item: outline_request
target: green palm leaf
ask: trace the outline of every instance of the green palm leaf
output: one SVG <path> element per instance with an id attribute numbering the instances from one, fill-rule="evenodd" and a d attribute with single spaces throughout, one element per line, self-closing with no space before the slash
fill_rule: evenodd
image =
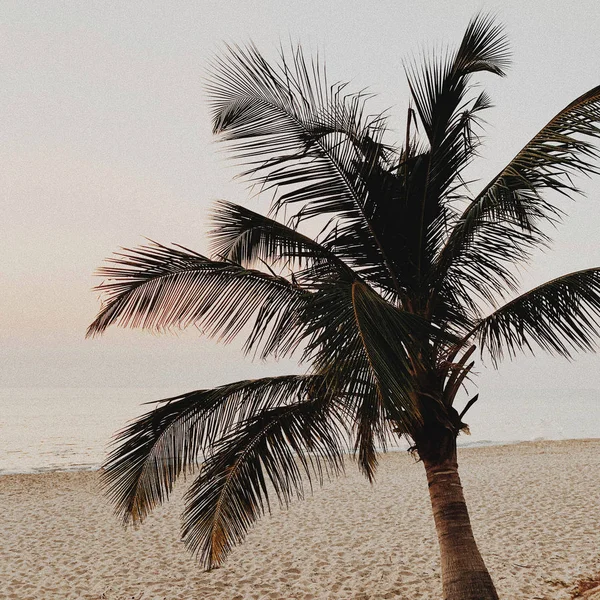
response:
<path id="1" fill-rule="evenodd" d="M 427 330 L 427 324 L 413 314 L 399 310 L 375 294 L 370 288 L 356 281 L 352 286 L 351 295 L 356 328 L 369 363 L 375 375 L 385 409 L 386 417 L 402 425 L 402 429 L 409 431 L 421 420 L 419 407 L 414 403 L 412 395 L 413 383 L 411 358 L 410 353 L 419 342 L 416 338 Z"/>
<path id="2" fill-rule="evenodd" d="M 358 281 L 345 283 L 338 281 L 330 284 L 323 283 L 307 304 L 305 314 L 307 343 L 304 358 L 312 363 L 316 373 L 324 376 L 343 395 L 354 416 L 356 439 L 355 448 L 358 452 L 359 465 L 369 478 L 373 477 L 376 466 L 376 446 L 384 447 L 393 431 L 410 432 L 423 420 L 413 392 L 416 350 L 422 343 L 423 348 L 442 337 L 439 332 L 420 317 L 397 308 L 385 300 L 366 285 Z"/>
<path id="3" fill-rule="evenodd" d="M 328 283 L 323 282 L 307 304 L 304 316 L 306 344 L 303 359 L 311 363 L 315 373 L 325 378 L 328 388 L 338 390 L 338 394 L 343 397 L 351 417 L 352 430 L 355 437 L 354 449 L 357 454 L 358 465 L 371 481 L 377 466 L 377 446 L 384 447 L 391 432 L 390 424 L 386 417 L 381 392 L 374 372 L 369 362 L 357 325 L 352 298 L 352 282 L 333 281 Z"/>

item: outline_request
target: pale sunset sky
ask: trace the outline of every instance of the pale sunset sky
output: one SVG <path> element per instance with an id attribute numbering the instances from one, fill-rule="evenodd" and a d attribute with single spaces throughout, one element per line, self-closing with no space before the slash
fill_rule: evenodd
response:
<path id="1" fill-rule="evenodd" d="M 180 387 L 182 392 L 247 377 L 298 369 L 295 363 L 255 363 L 241 356 L 239 343 L 223 347 L 193 331 L 157 336 L 138 331 L 113 329 L 100 339 L 84 340 L 85 329 L 100 308 L 93 273 L 114 250 L 144 243 L 144 237 L 206 251 L 207 211 L 214 200 L 223 198 L 255 208 L 263 205 L 250 196 L 244 181 L 233 180 L 237 170 L 213 138 L 203 83 L 212 56 L 223 48 L 223 42 L 245 43 L 252 40 L 266 56 L 276 58 L 279 44 L 300 41 L 306 50 L 324 55 L 331 80 L 349 80 L 354 91 L 366 87 L 378 94 L 373 110 L 389 107 L 395 138 L 401 141 L 409 96 L 401 61 L 425 48 L 458 44 L 470 17 L 480 10 L 495 12 L 505 25 L 513 50 L 513 64 L 506 78 L 480 77 L 496 105 L 486 116 L 488 123 L 482 156 L 470 173 L 481 180 L 471 187 L 476 192 L 559 110 L 600 81 L 600 7 L 596 1 L 480 2 L 326 1 L 188 2 L 114 1 L 48 2 L 3 0 L 0 4 L 1 215 L 0 318 L 0 384 L 4 387 Z M 524 274 L 524 290 L 568 271 L 600 265 L 600 176 L 576 181 L 587 195 L 563 206 L 568 216 L 555 233 L 553 250 L 539 255 Z M 497 371 L 480 367 L 479 387 L 600 389 L 599 355 L 581 355 L 573 362 L 539 355 L 504 362 Z"/>

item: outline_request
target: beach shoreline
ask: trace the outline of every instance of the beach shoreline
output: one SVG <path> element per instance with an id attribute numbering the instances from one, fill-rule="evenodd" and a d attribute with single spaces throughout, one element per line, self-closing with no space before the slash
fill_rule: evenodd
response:
<path id="1" fill-rule="evenodd" d="M 99 471 L 57 471 L 35 474 L 9 474 L 0 476 L 0 501 L 3 507 L 0 552 L 0 596 L 9 600 L 70 598 L 92 600 L 237 599 L 384 599 L 428 600 L 441 597 L 438 550 L 423 468 L 405 451 L 382 455 L 376 483 L 372 487 L 349 461 L 344 477 L 330 482 L 285 510 L 276 507 L 251 530 L 244 544 L 236 548 L 222 568 L 206 574 L 186 551 L 179 537 L 179 521 L 185 484 L 177 486 L 171 502 L 157 509 L 141 527 L 124 529 L 113 515 L 111 506 L 99 490 Z M 600 570 L 600 439 L 575 439 L 459 448 L 461 475 L 477 541 L 502 599 L 569 599 L 575 582 Z"/>
<path id="2" fill-rule="evenodd" d="M 12 475 L 36 475 L 57 473 L 90 472 L 100 471 L 102 468 L 102 463 L 76 463 L 71 465 L 30 467 L 26 470 L 10 468 L 0 468 L 0 480 L 3 476 Z M 470 442 L 466 436 L 459 436 L 457 446 L 459 452 L 466 449 L 494 447 L 501 446 L 512 446 L 522 444 L 552 442 L 562 442 L 595 440 L 600 438 L 592 438 L 588 437 L 576 438 L 562 438 L 558 439 L 548 438 L 538 438 L 530 440 L 479 440 Z M 380 454 L 393 453 L 404 453 L 409 452 L 409 446 L 407 442 L 404 446 L 393 446 L 389 447 Z M 108 449 L 105 454 L 108 455 Z"/>

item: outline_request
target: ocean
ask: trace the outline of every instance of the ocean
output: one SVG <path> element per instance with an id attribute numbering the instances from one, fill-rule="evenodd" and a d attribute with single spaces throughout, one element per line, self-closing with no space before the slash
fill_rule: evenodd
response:
<path id="1" fill-rule="evenodd" d="M 0 388 L 0 474 L 99 468 L 105 457 L 113 435 L 129 421 L 152 408 L 141 404 L 191 390 L 170 388 L 134 389 L 112 388 Z M 497 444 L 546 439 L 600 438 L 600 390 L 531 390 L 498 389 L 485 391 L 463 419 L 470 425 L 471 436 L 461 435 L 458 441 L 461 446 Z"/>

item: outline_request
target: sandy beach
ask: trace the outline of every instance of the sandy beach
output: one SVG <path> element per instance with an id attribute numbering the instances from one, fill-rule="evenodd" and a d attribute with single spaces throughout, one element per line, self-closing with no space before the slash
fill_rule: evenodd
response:
<path id="1" fill-rule="evenodd" d="M 0 554 L 0 597 L 8 599 L 170 600 L 179 599 L 378 599 L 429 600 L 441 597 L 438 551 L 423 467 L 405 453 L 391 453 L 382 457 L 377 482 L 371 487 L 350 462 L 345 477 L 328 483 L 306 499 L 261 520 L 221 569 L 203 573 L 178 539 L 183 482 L 171 502 L 157 510 L 138 530 L 122 528 L 98 488 L 98 472 L 63 472 L 0 476 L 1 529 Z M 477 540 L 502 599 L 569 599 L 575 582 L 600 570 L 600 440 L 576 440 L 464 449 L 459 450 L 461 472 Z"/>

